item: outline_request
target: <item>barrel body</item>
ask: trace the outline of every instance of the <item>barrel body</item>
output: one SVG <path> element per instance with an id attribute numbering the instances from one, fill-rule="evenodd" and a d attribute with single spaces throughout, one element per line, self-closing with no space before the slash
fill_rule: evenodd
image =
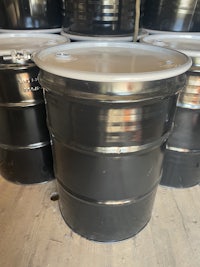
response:
<path id="1" fill-rule="evenodd" d="M 177 149 L 177 152 L 176 150 L 166 149 L 163 166 L 163 175 L 161 181 L 161 185 L 169 186 L 179 188 L 185 188 L 194 186 L 198 184 L 199 184 L 200 180 L 200 164 L 200 152 L 198 151 L 182 151 Z"/>
<path id="2" fill-rule="evenodd" d="M 62 4 L 61 0 L 49 0 L 45 1 L 41 0 L 21 0 L 23 1 L 15 0 L 2 0 L 2 12 L 4 15 L 4 23 L 2 28 L 7 29 L 19 30 L 34 29 L 46 29 L 57 28 L 61 27 L 62 21 Z"/>
<path id="3" fill-rule="evenodd" d="M 175 118 L 174 127 L 172 133 L 169 138 L 165 156 L 164 158 L 163 173 L 161 183 L 163 185 L 175 187 L 188 187 L 196 185 L 200 182 L 200 109 L 192 109 L 177 107 Z"/>
<path id="4" fill-rule="evenodd" d="M 73 34 L 93 36 L 112 35 L 127 35 L 133 34 L 134 30 L 135 16 L 135 0 L 110 0 L 102 1 L 100 0 L 96 1 L 74 0 L 76 1 L 69 0 L 65 0 L 65 5 L 66 9 L 65 14 L 63 25 L 63 30 L 68 33 L 73 33 Z M 141 21 L 143 14 L 143 0 L 141 3 Z"/>
<path id="5" fill-rule="evenodd" d="M 0 75 L 0 150 L 0 172 L 3 177 L 13 182 L 28 184 L 48 181 L 53 178 L 53 168 L 50 138 L 46 123 L 46 114 L 42 88 L 37 81 L 38 69 L 32 62 L 25 65 L 17 64 L 1 64 Z"/>
<path id="6" fill-rule="evenodd" d="M 66 223 L 76 232 L 89 239 L 100 241 L 116 241 L 128 238 L 138 233 L 150 220 L 157 187 L 160 181 L 165 143 L 171 127 L 175 110 L 177 97 L 176 92 L 183 86 L 184 80 L 183 75 L 173 78 L 151 82 L 113 83 L 82 81 L 65 78 L 41 71 L 40 76 L 40 82 L 45 90 L 45 94 L 47 109 L 48 126 L 52 137 L 53 145 L 54 168 L 60 196 L 60 209 Z M 131 89 L 148 92 L 145 97 L 139 93 L 126 95 L 127 90 L 131 91 Z M 162 87 L 166 89 L 166 95 L 163 91 L 160 96 L 158 92 Z M 115 95 L 104 93 L 108 92 L 117 92 Z"/>
<path id="7" fill-rule="evenodd" d="M 199 62 L 200 64 L 199 51 L 200 39 L 198 35 L 189 33 L 185 34 L 178 33 L 180 34 L 167 34 L 153 35 L 143 38 L 142 41 L 146 43 L 169 48 L 174 49 L 186 54 L 192 58 L 192 67 L 187 72 L 187 80 L 186 85 L 180 93 L 177 104 L 177 108 L 174 121 L 174 126 L 168 140 L 164 161 L 163 172 L 161 182 L 161 184 L 168 186 L 185 188 L 183 187 L 189 187 L 198 184 L 200 180 L 199 158 L 200 152 L 200 85 Z"/>
<path id="8" fill-rule="evenodd" d="M 192 0 L 180 1 L 176 0 L 174 1 L 166 0 L 160 1 L 162 0 L 148 0 L 145 4 L 144 16 L 143 23 L 145 28 L 154 30 L 165 31 L 189 32 L 199 32 L 200 18 L 200 1 L 196 0 Z"/>
<path id="9" fill-rule="evenodd" d="M 179 97 L 177 110 L 176 112 L 173 130 L 168 140 L 168 143 L 164 160 L 163 173 L 161 181 L 161 184 L 174 187 L 188 187 L 193 186 L 199 184 L 200 180 L 200 94 L 199 90 L 200 86 L 200 77 L 199 73 L 191 70 L 187 74 L 188 78 L 187 85 L 185 89 L 181 93 Z"/>

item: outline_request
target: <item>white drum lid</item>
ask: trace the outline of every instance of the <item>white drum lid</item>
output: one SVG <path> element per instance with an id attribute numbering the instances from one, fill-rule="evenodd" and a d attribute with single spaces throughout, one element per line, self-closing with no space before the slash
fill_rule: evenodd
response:
<path id="1" fill-rule="evenodd" d="M 32 54 L 32 53 L 42 49 L 62 44 L 69 42 L 70 41 L 66 37 L 54 34 L 38 34 L 34 33 L 30 34 L 26 33 L 7 33 L 5 34 L 0 34 L 0 55 L 2 56 L 6 55 L 10 55 L 14 52 L 21 53 L 27 53 Z"/>
<path id="2" fill-rule="evenodd" d="M 191 66 L 191 59 L 185 55 L 176 51 L 143 44 L 123 42 L 124 43 L 102 42 L 78 42 L 74 43 L 70 43 L 67 45 L 62 45 L 42 50 L 34 55 L 34 61 L 40 68 L 50 73 L 64 77 L 80 80 L 110 82 L 133 81 L 150 81 L 163 79 L 173 77 L 181 74 L 187 71 Z"/>
<path id="3" fill-rule="evenodd" d="M 172 34 L 162 34 L 158 35 L 150 35 L 145 37 L 141 39 L 141 42 L 162 47 L 164 47 L 176 50 L 186 54 L 187 55 L 193 57 L 199 57 L 200 55 L 200 35 L 186 34 L 188 35 L 182 34 L 176 34 L 178 35 Z"/>
<path id="4" fill-rule="evenodd" d="M 48 34 L 53 33 L 59 33 L 61 32 L 61 28 L 53 28 L 51 29 L 37 29 L 31 30 L 33 29 L 19 30 L 4 29 L 0 29 L 0 33 L 29 33 L 27 34 L 34 33 L 48 33 L 46 34 L 50 33 Z"/>
<path id="5" fill-rule="evenodd" d="M 180 32 L 170 31 L 165 31 L 153 30 L 144 28 L 144 30 L 148 32 L 148 33 L 153 35 L 158 34 L 167 34 L 180 35 L 178 34 L 188 35 L 192 34 L 193 35 L 200 36 L 200 32 L 184 32 L 178 31 Z"/>

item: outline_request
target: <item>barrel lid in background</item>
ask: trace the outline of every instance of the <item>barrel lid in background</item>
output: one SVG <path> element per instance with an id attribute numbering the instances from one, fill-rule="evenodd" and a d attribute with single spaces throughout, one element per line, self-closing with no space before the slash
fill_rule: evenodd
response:
<path id="1" fill-rule="evenodd" d="M 61 35 L 65 36 L 70 39 L 74 41 L 92 41 L 109 42 L 121 42 L 125 41 L 129 42 L 133 41 L 133 33 L 131 36 L 130 34 L 126 36 L 124 34 L 123 36 L 117 35 L 116 36 L 114 35 L 110 36 L 106 35 L 107 36 L 102 35 L 96 36 L 90 36 L 78 34 L 66 33 L 63 29 L 61 32 Z M 148 32 L 143 29 L 140 29 L 139 31 L 138 38 L 136 39 L 140 40 L 138 39 L 145 37 L 147 34 L 148 36 Z"/>
<path id="2" fill-rule="evenodd" d="M 191 57 L 193 61 L 193 65 L 188 74 L 188 78 L 187 85 L 180 95 L 178 100 L 177 105 L 185 108 L 196 109 L 200 108 L 199 86 L 200 58 L 200 34 L 199 36 L 191 34 L 183 35 L 185 34 L 179 34 L 177 35 L 149 35 L 148 37 L 144 37 L 141 41 L 148 44 L 152 44 L 158 46 L 170 48 L 181 52 Z"/>
<path id="3" fill-rule="evenodd" d="M 200 36 L 200 32 L 185 32 L 169 31 L 153 30 L 145 28 L 143 29 L 148 32 L 150 35 L 161 34 L 167 34 L 180 35 L 178 34 L 184 35 L 188 35 L 192 34 L 193 35 Z"/>
<path id="4" fill-rule="evenodd" d="M 23 59 L 28 59 L 33 53 L 39 50 L 50 47 L 69 42 L 70 41 L 66 37 L 54 34 L 39 34 L 33 33 L 35 34 L 21 33 L 8 33 L 4 34 L 0 34 L 0 56 L 11 56 L 15 57 L 17 55 L 15 54 L 19 54 L 23 57 L 24 54 L 25 58 Z"/>
<path id="5" fill-rule="evenodd" d="M 48 34 L 53 33 L 59 33 L 61 32 L 61 28 L 44 29 L 36 29 L 32 30 L 28 29 L 24 30 L 19 30 L 3 29 L 1 27 L 0 32 L 1 33 L 23 33 L 27 34 L 28 32 L 28 34 L 37 33 L 48 33 L 46 34 L 50 33 Z"/>
<path id="6" fill-rule="evenodd" d="M 34 55 L 34 61 L 39 67 L 47 72 L 60 76 L 80 80 L 95 81 L 99 82 L 148 81 L 159 80 L 174 77 L 187 71 L 191 66 L 191 59 L 185 55 L 176 51 L 143 44 L 123 42 L 124 43 L 102 42 L 77 42 L 66 45 L 62 45 L 42 50 Z"/>
<path id="7" fill-rule="evenodd" d="M 145 43 L 162 47 L 170 48 L 181 52 L 184 53 L 189 56 L 195 58 L 200 57 L 200 35 L 196 35 L 189 33 L 191 34 L 168 34 L 152 35 L 146 36 L 141 39 L 141 42 Z"/>

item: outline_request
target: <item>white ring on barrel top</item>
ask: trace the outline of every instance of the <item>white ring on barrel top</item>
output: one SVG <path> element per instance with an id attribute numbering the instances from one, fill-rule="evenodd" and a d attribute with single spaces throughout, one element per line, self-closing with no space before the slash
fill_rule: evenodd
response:
<path id="1" fill-rule="evenodd" d="M 152 35 L 159 34 L 167 34 L 180 35 L 178 34 L 188 35 L 192 34 L 193 35 L 200 36 L 200 32 L 189 32 L 173 31 L 165 31 L 153 30 L 145 28 L 143 28 L 144 30 L 148 32 L 148 33 Z"/>
<path id="2" fill-rule="evenodd" d="M 26 33 L 30 34 L 35 33 L 46 33 L 46 34 L 50 33 L 48 34 L 53 33 L 59 33 L 61 32 L 61 28 L 53 28 L 51 29 L 34 29 L 20 30 L 4 29 L 0 29 L 0 33 L 23 33 L 27 34 Z"/>
<path id="3" fill-rule="evenodd" d="M 34 55 L 34 61 L 40 68 L 48 72 L 60 76 L 80 80 L 103 82 L 140 81 L 148 81 L 159 80 L 174 77 L 187 71 L 191 66 L 192 62 L 190 58 L 183 54 L 173 50 L 142 44 L 131 43 L 125 42 L 121 43 L 105 42 L 77 42 L 50 48 L 42 50 Z"/>
<path id="4" fill-rule="evenodd" d="M 146 44 L 161 46 L 167 48 L 173 49 L 181 52 L 191 57 L 200 57 L 200 35 L 195 35 L 191 33 L 189 34 L 167 34 L 151 35 L 143 37 L 141 40 L 142 43 L 148 43 Z"/>
<path id="5" fill-rule="evenodd" d="M 32 53 L 42 49 L 70 42 L 70 40 L 63 36 L 54 34 L 50 34 L 32 33 L 33 34 L 25 33 L 7 33 L 3 34 L 0 34 L 0 56 L 11 55 L 13 51 L 20 52 L 28 51 L 28 52 Z"/>

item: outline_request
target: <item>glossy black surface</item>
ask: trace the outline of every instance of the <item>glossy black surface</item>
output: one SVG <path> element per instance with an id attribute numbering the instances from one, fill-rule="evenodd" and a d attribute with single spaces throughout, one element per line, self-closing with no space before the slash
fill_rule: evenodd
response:
<path id="1" fill-rule="evenodd" d="M 174 127 L 172 132 L 168 140 L 168 146 L 173 147 L 187 149 L 192 151 L 195 150 L 199 150 L 200 152 L 200 110 L 198 109 L 190 109 L 177 107 L 175 118 Z"/>
<path id="2" fill-rule="evenodd" d="M 200 109 L 193 109 L 183 108 L 177 107 L 175 118 L 174 127 L 172 132 L 168 140 L 168 145 L 169 149 L 167 149 L 164 158 L 164 164 L 162 178 L 160 183 L 167 186 L 178 187 L 187 187 L 195 185 L 200 182 Z"/>
<path id="3" fill-rule="evenodd" d="M 181 152 L 169 150 L 167 149 L 165 153 L 164 161 L 163 166 L 163 173 L 162 178 L 160 183 L 163 185 L 168 186 L 180 188 L 184 188 L 189 187 L 196 185 L 200 183 L 200 151 L 194 152 Z"/>
<path id="4" fill-rule="evenodd" d="M 1 0 L 2 8 L 2 12 L 4 15 L 4 20 L 2 24 L 2 28 L 7 29 L 16 29 L 20 30 L 33 29 L 44 29 L 57 28 L 61 27 L 62 21 L 62 0 L 36 0 L 38 1 L 32 0 Z"/>
<path id="5" fill-rule="evenodd" d="M 46 96 L 48 111 L 48 124 L 52 134 L 58 138 L 62 142 L 77 148 L 81 148 L 93 151 L 97 147 L 141 146 L 156 141 L 165 134 L 170 131 L 177 98 L 177 96 L 173 96 L 162 100 L 139 103 L 123 103 L 119 104 L 115 103 L 101 103 L 101 107 L 98 103 L 92 103 L 82 100 L 75 100 L 67 99 L 51 91 L 49 91 Z"/>
<path id="6" fill-rule="evenodd" d="M 1 64 L 0 67 L 0 146 L 0 172 L 3 177 L 11 181 L 25 184 L 32 183 L 43 182 L 53 178 L 53 167 L 50 140 L 49 134 L 46 123 L 46 113 L 42 89 L 38 81 L 38 68 L 32 63 L 25 64 Z"/>
<path id="7" fill-rule="evenodd" d="M 43 142 L 49 142 L 49 133 L 46 124 L 46 117 L 45 106 L 43 102 L 34 106 L 21 108 L 19 107 L 0 107 L 0 122 L 1 126 L 0 135 L 0 144 L 7 144 L 11 146 L 27 146 L 31 144 Z"/>
<path id="8" fill-rule="evenodd" d="M 43 96 L 43 92 L 39 83 L 38 82 L 38 75 L 39 69 L 32 62 L 28 62 L 25 64 L 18 64 L 9 62 L 10 64 L 1 61 L 0 68 L 0 106 L 7 106 L 11 105 L 12 107 L 16 103 L 17 106 L 23 106 L 34 105 L 38 103 L 44 102 Z"/>
<path id="9" fill-rule="evenodd" d="M 118 35 L 129 34 L 134 32 L 135 13 L 135 0 L 112 0 L 104 1 L 96 0 L 98 1 L 65 0 L 65 4 L 66 8 L 64 20 L 63 24 L 63 28 L 65 32 L 70 32 L 74 34 L 95 35 Z M 141 20 L 143 15 L 143 1 L 141 1 Z"/>
<path id="10" fill-rule="evenodd" d="M 90 201 L 86 201 L 76 197 L 67 191 L 58 183 L 58 188 L 60 199 L 61 197 L 60 206 L 61 212 L 67 224 L 76 232 L 84 237 L 89 239 L 94 240 L 105 242 L 118 241 L 126 239 L 131 237 L 136 234 L 145 227 L 145 226 L 150 220 L 156 192 L 156 188 L 153 189 L 147 197 L 138 201 L 131 203 L 115 205 L 103 204 L 98 204 Z"/>
<path id="11" fill-rule="evenodd" d="M 175 0 L 174 1 L 168 0 L 147 0 L 145 5 L 143 22 L 144 28 L 155 30 L 167 31 L 198 32 L 200 31 L 200 0 L 187 0 L 183 1 Z"/>
<path id="12" fill-rule="evenodd" d="M 54 179 L 54 176 L 52 168 L 53 164 L 50 144 L 45 146 L 34 149 L 28 149 L 30 148 L 22 149 L 12 147 L 8 149 L 1 147 L 0 143 L 0 172 L 3 177 L 10 181 L 15 183 L 26 184 L 42 183 L 50 180 Z"/>
<path id="13" fill-rule="evenodd" d="M 74 80 L 65 78 L 41 71 L 39 80 L 45 91 L 48 125 L 53 141 L 53 151 L 55 175 L 57 179 L 60 198 L 60 208 L 65 221 L 73 230 L 89 239 L 100 241 L 116 241 L 128 238 L 136 234 L 147 224 L 150 219 L 156 191 L 161 175 L 162 169 L 163 155 L 165 148 L 165 142 L 171 128 L 177 97 L 177 93 L 185 83 L 185 75 L 168 79 L 148 82 L 122 82 L 116 83 L 112 82 L 95 82 Z"/>
<path id="14" fill-rule="evenodd" d="M 139 199 L 146 196 L 159 183 L 161 175 L 161 169 L 163 158 L 163 154 L 165 146 L 158 146 L 154 148 L 144 150 L 139 152 L 129 153 L 118 155 L 116 154 L 90 153 L 86 150 L 76 150 L 67 146 L 59 142 L 54 138 L 53 140 L 54 158 L 56 163 L 55 166 L 55 175 L 61 185 L 69 192 L 80 198 L 93 200 L 96 201 L 105 201 L 109 200 L 116 201 L 122 201 L 129 199 Z"/>

